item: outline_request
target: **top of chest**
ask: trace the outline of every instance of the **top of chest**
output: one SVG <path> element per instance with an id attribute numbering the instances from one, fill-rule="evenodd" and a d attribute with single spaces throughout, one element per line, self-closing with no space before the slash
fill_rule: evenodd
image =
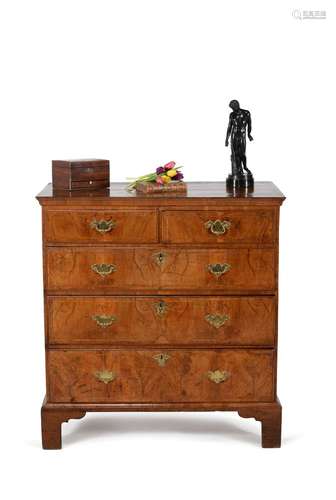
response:
<path id="1" fill-rule="evenodd" d="M 192 182 L 187 184 L 188 189 L 186 194 L 169 193 L 154 195 L 131 193 L 126 190 L 126 183 L 112 183 L 109 188 L 92 191 L 77 191 L 55 190 L 52 184 L 48 184 L 37 196 L 38 201 L 43 205 L 78 207 L 104 207 L 113 206 L 120 207 L 124 206 L 131 207 L 188 207 L 215 207 L 219 205 L 236 207 L 241 206 L 248 208 L 257 205 L 280 206 L 285 198 L 282 192 L 271 182 L 256 182 L 253 192 L 228 192 L 224 182 Z"/>

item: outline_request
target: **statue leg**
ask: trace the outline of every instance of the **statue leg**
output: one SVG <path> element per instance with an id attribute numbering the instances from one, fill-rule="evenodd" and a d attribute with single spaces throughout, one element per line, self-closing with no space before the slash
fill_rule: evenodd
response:
<path id="1" fill-rule="evenodd" d="M 232 150 L 231 159 L 232 175 L 235 176 L 239 174 L 239 158 L 237 158 L 237 156 Z"/>
<path id="2" fill-rule="evenodd" d="M 237 156 L 236 162 L 237 168 L 237 175 L 239 176 L 243 176 L 242 160 L 240 156 Z"/>
<path id="3" fill-rule="evenodd" d="M 247 167 L 246 162 L 246 158 L 245 153 L 242 157 L 242 159 L 243 167 L 247 174 L 251 174 L 251 172 Z"/>
<path id="4" fill-rule="evenodd" d="M 239 176 L 243 176 L 244 174 L 243 170 L 244 160 L 245 151 L 244 148 L 244 139 L 241 135 L 237 135 L 236 137 L 235 148 L 235 152 L 237 160 L 237 175 Z"/>

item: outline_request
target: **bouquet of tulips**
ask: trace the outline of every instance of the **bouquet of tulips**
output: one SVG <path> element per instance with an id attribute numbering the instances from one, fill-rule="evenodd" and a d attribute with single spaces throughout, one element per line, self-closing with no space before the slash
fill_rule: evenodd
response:
<path id="1" fill-rule="evenodd" d="M 164 165 L 157 167 L 155 172 L 131 180 L 133 181 L 128 185 L 128 190 L 133 191 L 136 187 L 137 183 L 144 182 L 154 182 L 160 185 L 166 184 L 172 181 L 181 181 L 184 177 L 182 172 L 180 172 L 181 166 L 176 167 L 176 162 L 172 161 Z"/>

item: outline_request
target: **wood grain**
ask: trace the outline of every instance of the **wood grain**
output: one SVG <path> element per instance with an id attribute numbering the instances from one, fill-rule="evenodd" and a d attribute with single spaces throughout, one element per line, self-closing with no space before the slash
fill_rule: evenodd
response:
<path id="1" fill-rule="evenodd" d="M 47 361 L 49 376 L 49 389 L 48 400 L 52 402 L 175 402 L 214 401 L 272 401 L 274 397 L 273 376 L 273 350 L 224 350 L 202 351 L 182 349 L 163 351 L 170 356 L 163 368 L 152 357 L 163 352 L 154 350 L 142 351 L 123 350 L 105 351 L 70 351 L 48 350 Z M 229 379 L 221 383 L 215 383 L 209 380 L 207 374 L 210 371 L 220 370 L 229 372 Z M 116 380 L 106 384 L 98 380 L 94 374 L 106 370 L 116 374 Z"/>
<path id="2" fill-rule="evenodd" d="M 65 166 L 57 180 L 63 182 L 55 191 L 50 184 L 36 197 L 42 206 L 47 396 L 42 408 L 42 435 L 44 449 L 61 448 L 61 424 L 71 418 L 80 418 L 88 411 L 238 411 L 242 417 L 254 418 L 262 423 L 262 447 L 279 447 L 281 439 L 281 406 L 277 399 L 277 296 L 279 208 L 286 197 L 271 182 L 255 182 L 254 192 L 228 192 L 224 182 L 188 183 L 187 194 L 139 194 L 127 192 L 125 183 L 112 183 L 108 189 L 68 190 L 70 181 L 77 187 L 93 181 L 99 188 L 104 172 L 88 164 L 86 169 Z M 209 220 L 229 220 L 230 226 L 224 235 L 213 234 L 205 224 Z M 114 220 L 116 226 L 108 233 L 99 233 L 91 226 L 92 220 Z M 232 266 L 218 279 L 209 272 L 209 264 L 225 264 Z M 114 264 L 114 271 L 103 278 L 91 268 L 95 264 Z M 98 380 L 96 372 L 114 372 L 115 379 L 108 383 Z M 220 370 L 225 380 L 211 381 L 208 374 Z M 111 323 L 104 327 L 98 325 L 103 321 Z"/>
<path id="3" fill-rule="evenodd" d="M 161 249 L 140 247 L 131 249 L 125 248 L 112 249 L 108 248 L 76 248 L 48 248 L 46 252 L 47 281 L 46 285 L 49 292 L 61 291 L 67 293 L 88 293 L 92 294 L 126 292 L 130 294 L 137 290 L 145 290 L 152 292 L 158 290 L 175 290 L 181 292 L 192 289 L 199 294 L 207 290 L 223 290 L 229 292 L 243 290 L 268 291 L 274 291 L 275 285 L 275 257 L 273 249 L 199 249 L 195 250 L 166 248 Z M 91 266 L 97 263 L 113 264 L 117 270 L 104 278 L 100 276 L 92 270 Z M 227 263 L 231 266 L 230 270 L 218 279 L 208 270 L 208 265 L 218 263 Z M 156 258 L 161 251 L 165 255 L 163 264 L 158 264 Z"/>
<path id="4" fill-rule="evenodd" d="M 45 241 L 48 243 L 100 243 L 105 244 L 128 243 L 154 243 L 158 241 L 157 220 L 157 212 L 153 210 L 110 210 L 106 211 L 102 210 L 92 211 L 78 210 L 74 211 L 64 210 L 50 210 L 45 212 Z M 92 222 L 101 220 L 114 221 L 114 226 L 109 232 L 103 233 L 98 232 L 92 225 Z"/>
<path id="5" fill-rule="evenodd" d="M 172 345 L 259 346 L 274 346 L 275 338 L 275 297 L 164 297 L 160 298 L 129 297 L 49 297 L 47 302 L 49 331 L 48 340 L 49 344 L 85 345 Z M 93 317 L 97 315 L 113 316 L 116 320 L 107 327 L 99 326 Z M 207 321 L 208 314 L 228 318 L 223 325 L 217 328 Z"/>
<path id="6" fill-rule="evenodd" d="M 179 210 L 170 210 L 162 211 L 161 218 L 161 237 L 163 242 L 175 244 L 214 244 L 219 245 L 231 243 L 262 244 L 270 244 L 274 242 L 275 238 L 275 211 L 262 209 L 256 210 L 232 210 L 224 208 L 216 211 L 204 210 L 193 211 Z M 218 235 L 212 233 L 210 229 L 205 226 L 207 222 L 217 220 L 230 222 L 230 226 L 224 234 Z"/>
<path id="7" fill-rule="evenodd" d="M 62 423 L 67 422 L 71 419 L 79 419 L 84 417 L 86 412 L 78 409 L 70 409 L 64 410 L 48 408 L 46 404 L 44 403 L 41 409 L 41 419 L 42 441 L 43 449 L 60 449 L 62 446 L 62 442 L 61 429 Z"/>
<path id="8" fill-rule="evenodd" d="M 267 406 L 261 406 L 257 408 L 249 407 L 241 408 L 237 411 L 241 417 L 248 418 L 255 418 L 255 420 L 260 421 L 262 426 L 262 448 L 281 448 L 282 413 L 282 408 L 280 403 L 277 399 L 273 405 Z"/>
<path id="9" fill-rule="evenodd" d="M 262 423 L 262 447 L 267 448 L 279 448 L 281 445 L 281 419 L 282 409 L 278 399 L 270 403 L 214 402 L 210 403 L 203 402 L 191 403 L 108 403 L 87 403 L 83 404 L 79 403 L 51 403 L 44 399 L 41 413 L 42 421 L 43 449 L 57 449 L 61 448 L 61 424 L 68 421 L 71 418 L 82 418 L 86 412 L 168 412 L 218 411 L 227 412 L 237 411 L 239 415 L 245 418 L 254 418 Z"/>
<path id="10" fill-rule="evenodd" d="M 168 193 L 164 195 L 149 195 L 136 193 L 127 191 L 127 183 L 110 183 L 110 189 L 103 194 L 99 191 L 93 192 L 89 195 L 84 192 L 54 191 L 52 184 L 48 184 L 37 196 L 38 201 L 43 205 L 62 205 L 63 207 L 67 205 L 91 205 L 97 202 L 106 206 L 115 203 L 119 206 L 126 204 L 129 206 L 135 206 L 139 207 L 144 205 L 165 206 L 177 205 L 181 207 L 190 205 L 197 206 L 206 206 L 210 205 L 215 206 L 218 210 L 218 204 L 223 202 L 226 206 L 231 205 L 233 209 L 243 205 L 250 207 L 254 205 L 277 206 L 281 205 L 285 198 L 282 192 L 271 182 L 255 182 L 253 192 L 247 193 L 244 191 L 234 193 L 227 191 L 225 182 L 187 182 L 187 194 L 183 197 Z"/>
<path id="11" fill-rule="evenodd" d="M 109 161 L 107 160 L 91 159 L 83 159 L 79 160 L 52 160 L 52 170 L 53 188 L 57 190 L 88 189 L 108 188 L 110 184 Z"/>

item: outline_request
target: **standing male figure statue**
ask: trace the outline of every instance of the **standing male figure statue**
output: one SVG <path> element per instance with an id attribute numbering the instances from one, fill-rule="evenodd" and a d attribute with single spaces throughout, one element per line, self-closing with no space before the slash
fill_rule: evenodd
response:
<path id="1" fill-rule="evenodd" d="M 232 110 L 230 114 L 225 143 L 225 147 L 229 145 L 229 137 L 231 144 L 231 158 L 232 172 L 227 179 L 227 187 L 231 188 L 248 187 L 253 187 L 253 176 L 251 172 L 247 167 L 246 156 L 246 129 L 249 140 L 252 142 L 253 138 L 251 135 L 252 128 L 250 111 L 241 109 L 238 100 L 233 100 L 228 104 Z"/>

